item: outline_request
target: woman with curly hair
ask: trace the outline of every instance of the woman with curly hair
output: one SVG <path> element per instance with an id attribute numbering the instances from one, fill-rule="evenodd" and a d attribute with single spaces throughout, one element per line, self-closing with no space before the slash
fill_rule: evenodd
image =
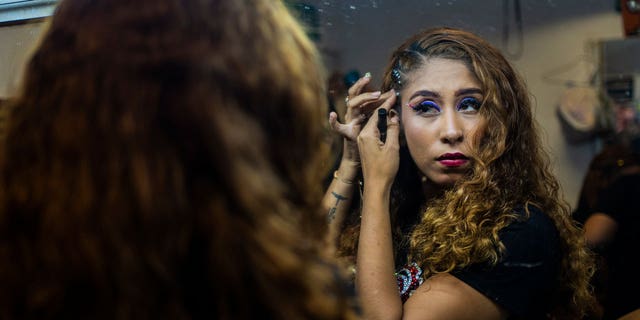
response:
<path id="1" fill-rule="evenodd" d="M 325 142 L 326 93 L 320 55 L 281 1 L 213 0 L 64 0 L 59 3 L 48 29 L 28 64 L 21 93 L 10 103 L 11 112 L 0 178 L 0 319 L 350 319 L 355 316 L 343 283 L 322 246 L 327 228 L 321 209 L 323 171 L 328 154 Z"/>
<path id="2" fill-rule="evenodd" d="M 580 231 L 572 220 L 568 205 L 559 197 L 559 184 L 553 175 L 534 120 L 529 95 L 523 81 L 499 51 L 480 37 L 462 30 L 435 27 L 416 34 L 395 50 L 385 72 L 381 91 L 365 92 L 361 89 L 371 78 L 365 76 L 349 89 L 348 109 L 344 124 L 337 122 L 335 113 L 330 116 L 332 128 L 346 137 L 342 161 L 325 196 L 325 205 L 331 211 L 333 234 L 340 234 L 337 254 L 355 261 L 355 286 L 360 297 L 364 317 L 370 319 L 580 319 L 594 302 L 588 282 L 593 272 L 593 262 Z M 354 215 L 347 212 L 358 194 L 356 186 L 361 165 L 362 176 L 361 205 Z M 386 122 L 379 124 L 379 113 L 388 114 Z M 385 123 L 387 127 L 386 140 L 381 138 Z"/>

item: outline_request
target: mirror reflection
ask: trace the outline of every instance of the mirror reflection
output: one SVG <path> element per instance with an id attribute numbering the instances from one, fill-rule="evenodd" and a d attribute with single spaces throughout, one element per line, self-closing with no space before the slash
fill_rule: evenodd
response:
<path id="1" fill-rule="evenodd" d="M 543 128 L 548 146 L 552 151 L 555 170 L 561 181 L 567 200 L 575 205 L 590 159 L 601 149 L 602 141 L 589 131 L 597 125 L 607 126 L 609 114 L 599 115 L 601 85 L 606 80 L 633 77 L 633 70 L 628 65 L 603 70 L 603 61 L 622 61 L 609 48 L 609 43 L 634 41 L 634 37 L 625 35 L 623 16 L 618 1 L 603 1 L 593 0 L 576 2 L 544 0 L 516 1 L 394 1 L 376 0 L 349 1 L 310 0 L 293 2 L 315 38 L 323 54 L 330 73 L 345 75 L 352 71 L 372 72 L 372 87 L 379 87 L 381 74 L 392 49 L 417 30 L 435 26 L 459 27 L 477 33 L 502 50 L 526 79 L 535 102 L 536 117 Z M 558 112 L 577 115 L 581 120 L 558 118 Z M 578 128 L 577 132 L 566 132 L 563 122 L 570 121 L 569 129 Z M 588 101 L 583 107 L 573 106 L 575 99 Z M 627 64 L 634 64 L 635 60 L 625 56 Z M 586 86 L 589 90 L 571 88 Z M 584 134 L 589 138 L 575 137 Z"/>

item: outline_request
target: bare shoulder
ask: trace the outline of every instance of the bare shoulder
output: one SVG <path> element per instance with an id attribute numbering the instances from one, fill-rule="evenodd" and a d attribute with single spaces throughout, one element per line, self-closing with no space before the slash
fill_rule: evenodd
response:
<path id="1" fill-rule="evenodd" d="M 636 309 L 636 310 L 624 315 L 617 320 L 640 320 L 640 309 Z"/>
<path id="2" fill-rule="evenodd" d="M 479 320 L 507 319 L 508 313 L 497 305 L 491 300 L 462 281 L 455 277 L 449 274 L 438 274 L 427 279 L 412 295 L 406 302 L 403 309 L 403 319 L 437 320 L 435 319 L 460 320 L 468 319 Z"/>

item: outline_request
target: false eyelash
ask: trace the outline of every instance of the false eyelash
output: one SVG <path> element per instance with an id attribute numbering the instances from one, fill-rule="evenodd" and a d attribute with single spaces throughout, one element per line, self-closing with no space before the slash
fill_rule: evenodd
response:
<path id="1" fill-rule="evenodd" d="M 456 107 L 456 109 L 460 110 L 462 108 L 463 104 L 472 104 L 473 106 L 476 110 L 480 108 L 481 104 L 481 102 L 477 99 L 473 97 L 466 97 L 460 101 Z"/>
<path id="2" fill-rule="evenodd" d="M 427 106 L 435 108 L 439 111 L 441 111 L 441 109 L 435 102 L 427 100 L 428 101 L 423 101 L 419 103 L 415 104 L 407 104 L 407 106 L 417 112 L 425 112 L 428 110 L 422 110 L 425 109 L 420 106 Z"/>

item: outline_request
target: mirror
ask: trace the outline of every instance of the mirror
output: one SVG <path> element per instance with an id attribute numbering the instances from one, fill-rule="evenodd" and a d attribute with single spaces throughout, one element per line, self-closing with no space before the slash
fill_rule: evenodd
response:
<path id="1" fill-rule="evenodd" d="M 371 72 L 373 76 L 373 87 L 379 86 L 380 77 L 391 51 L 407 37 L 422 28 L 443 25 L 468 29 L 484 37 L 504 52 L 528 83 L 534 104 L 536 117 L 541 126 L 547 146 L 553 157 L 552 161 L 569 204 L 575 205 L 588 164 L 602 144 L 597 138 L 575 143 L 567 140 L 557 114 L 558 105 L 569 84 L 588 84 L 599 72 L 603 42 L 630 39 L 634 35 L 627 35 L 623 26 L 622 4 L 630 0 L 591 0 L 573 1 L 551 0 L 428 0 L 285 0 L 299 15 L 323 55 L 329 74 L 336 72 L 346 73 L 353 70 L 360 73 Z M 52 11 L 55 0 L 0 0 L 0 15 L 4 15 L 4 24 L 0 24 L 0 98 L 10 97 L 18 85 L 24 63 L 42 31 L 43 20 L 27 20 L 37 16 L 45 16 Z M 21 23 L 7 23 L 13 19 Z M 7 18 L 7 12 L 15 18 Z"/>
<path id="2" fill-rule="evenodd" d="M 0 0 L 0 24 L 16 23 L 21 21 L 46 17 L 52 15 L 57 0 Z"/>
<path id="3" fill-rule="evenodd" d="M 485 38 L 502 50 L 528 83 L 534 105 L 536 116 L 551 154 L 554 168 L 561 182 L 565 197 L 571 205 L 575 205 L 588 164 L 601 147 L 602 141 L 591 138 L 574 142 L 567 138 L 558 115 L 558 107 L 568 86 L 598 84 L 602 41 L 625 39 L 620 1 L 587 0 L 583 1 L 538 0 L 496 0 L 490 1 L 456 0 L 432 1 L 410 0 L 301 0 L 288 2 L 293 5 L 323 54 L 329 73 L 346 73 L 355 69 L 361 74 L 372 72 L 374 87 L 379 86 L 380 78 L 392 50 L 405 39 L 420 29 L 436 26 L 447 26 L 463 28 L 474 32 Z"/>

